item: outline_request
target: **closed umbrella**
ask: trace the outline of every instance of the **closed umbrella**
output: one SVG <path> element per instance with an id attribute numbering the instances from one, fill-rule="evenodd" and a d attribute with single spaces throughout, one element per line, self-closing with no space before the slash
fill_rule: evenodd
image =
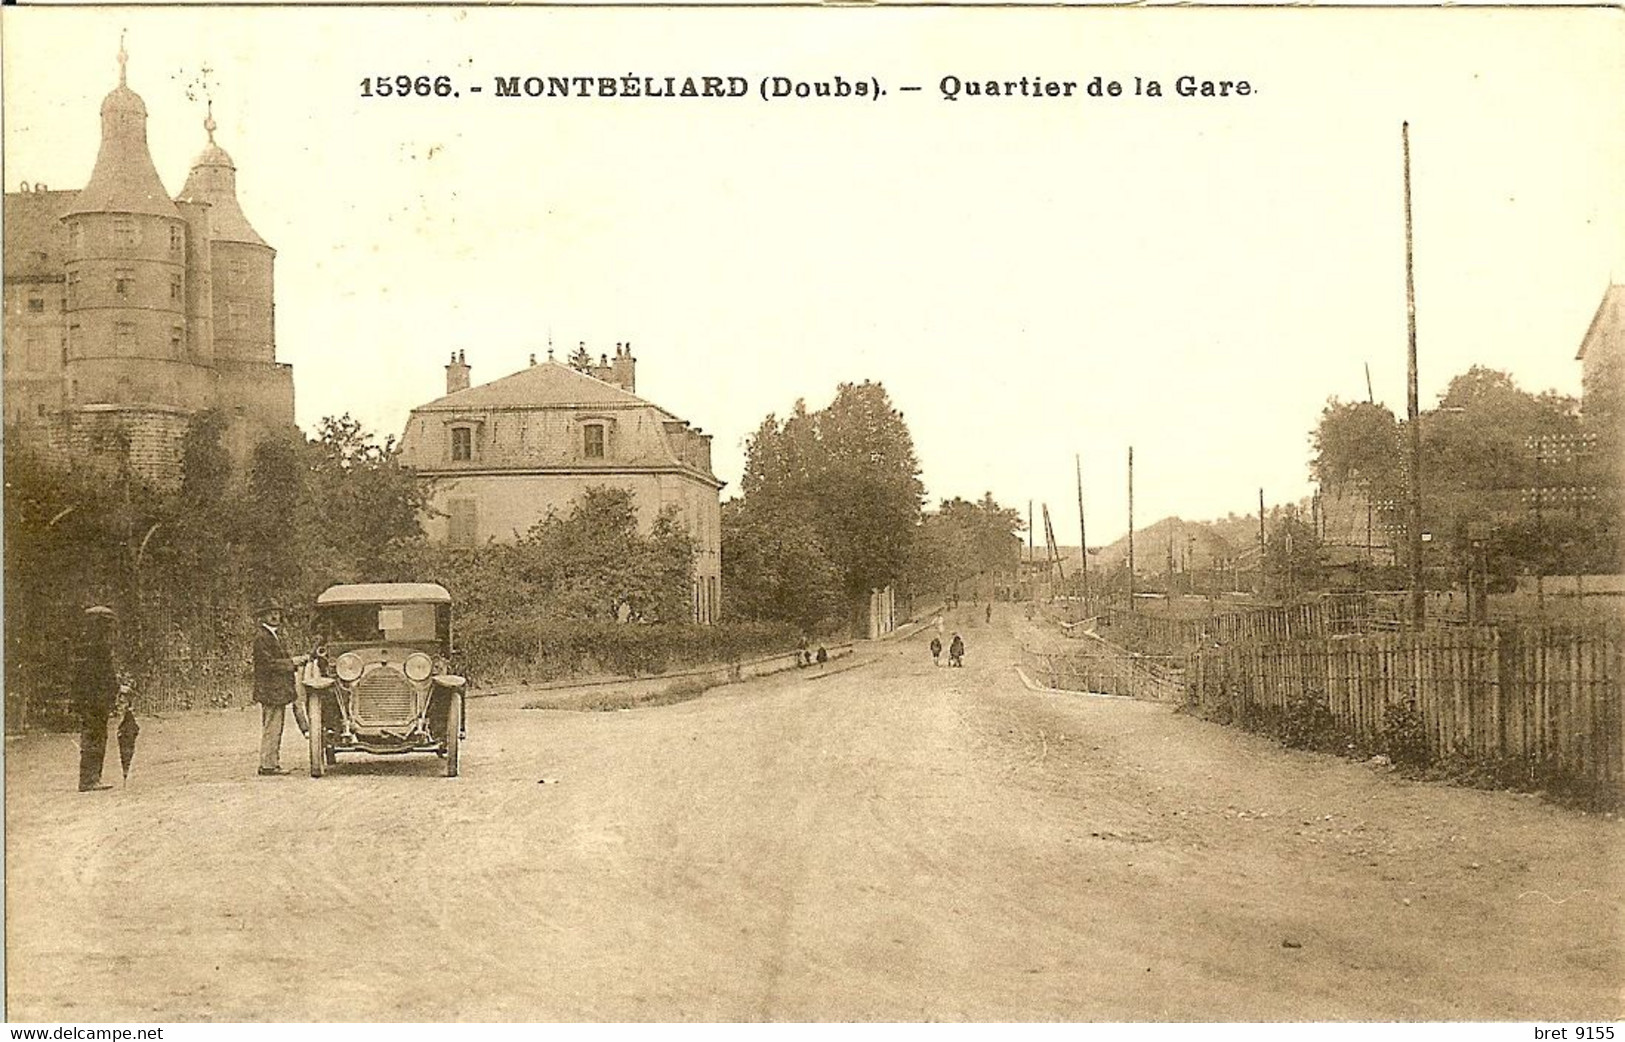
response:
<path id="1" fill-rule="evenodd" d="M 124 780 L 127 782 L 135 751 L 136 741 L 140 728 L 133 710 L 126 705 L 120 724 L 117 729 L 118 744 L 121 764 Z"/>

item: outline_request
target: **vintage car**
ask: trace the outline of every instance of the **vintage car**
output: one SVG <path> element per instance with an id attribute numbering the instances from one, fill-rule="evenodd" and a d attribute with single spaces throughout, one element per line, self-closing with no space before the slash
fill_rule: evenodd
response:
<path id="1" fill-rule="evenodd" d="M 446 777 L 458 776 L 460 744 L 466 733 L 464 714 L 465 678 L 451 672 L 448 660 L 452 653 L 451 598 L 445 587 L 430 583 L 374 583 L 331 586 L 317 597 L 315 627 L 320 651 L 300 681 L 309 718 L 310 772 L 320 778 L 341 753 L 395 754 L 432 751 L 443 758 Z"/>

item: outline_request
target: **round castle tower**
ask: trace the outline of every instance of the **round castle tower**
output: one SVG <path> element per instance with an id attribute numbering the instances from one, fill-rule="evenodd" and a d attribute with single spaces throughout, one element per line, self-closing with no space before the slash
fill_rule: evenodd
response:
<path id="1" fill-rule="evenodd" d="M 274 313 L 274 251 L 254 230 L 241 209 L 236 192 L 236 169 L 230 155 L 214 141 L 215 124 L 211 109 L 204 124 L 209 140 L 191 167 L 186 183 L 177 199 L 183 204 L 207 204 L 209 213 L 208 247 L 211 258 L 205 267 L 212 281 L 212 339 L 215 362 L 224 368 L 234 363 L 266 364 L 275 362 Z"/>
<path id="2" fill-rule="evenodd" d="M 205 359 L 196 357 L 188 324 L 188 219 L 169 197 L 154 167 L 146 139 L 147 110 L 141 98 L 127 86 L 127 55 L 121 41 L 119 84 L 101 103 L 102 139 L 91 178 L 63 219 L 67 227 L 65 312 L 68 324 L 66 379 L 70 408 L 104 404 L 190 410 L 206 407 L 213 396 L 213 375 Z"/>

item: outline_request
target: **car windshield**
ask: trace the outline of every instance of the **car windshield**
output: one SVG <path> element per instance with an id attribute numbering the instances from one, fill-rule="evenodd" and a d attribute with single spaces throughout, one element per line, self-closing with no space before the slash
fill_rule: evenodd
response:
<path id="1" fill-rule="evenodd" d="M 350 604 L 329 606 L 323 610 L 320 623 L 325 639 L 341 643 L 430 642 L 440 639 L 439 611 L 434 603 L 385 604 Z"/>

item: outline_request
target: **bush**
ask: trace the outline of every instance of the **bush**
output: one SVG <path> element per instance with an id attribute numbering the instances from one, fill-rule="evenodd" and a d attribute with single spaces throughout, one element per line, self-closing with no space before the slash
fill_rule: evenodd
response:
<path id="1" fill-rule="evenodd" d="M 1337 719 L 1320 693 L 1306 690 L 1289 701 L 1279 723 L 1279 738 L 1287 747 L 1322 751 L 1344 752 L 1352 742 L 1352 735 Z"/>
<path id="2" fill-rule="evenodd" d="M 534 619 L 474 620 L 464 620 L 457 629 L 462 668 L 478 681 L 543 681 L 585 674 L 647 676 L 711 663 L 728 663 L 793 649 L 800 634 L 790 626 L 760 623 L 741 623 L 714 625 L 674 624 L 650 625 Z"/>
<path id="3" fill-rule="evenodd" d="M 1395 764 L 1410 766 L 1425 766 L 1430 758 L 1426 728 L 1421 714 L 1412 699 L 1405 702 L 1386 705 L 1384 712 L 1382 731 L 1382 748 Z"/>

